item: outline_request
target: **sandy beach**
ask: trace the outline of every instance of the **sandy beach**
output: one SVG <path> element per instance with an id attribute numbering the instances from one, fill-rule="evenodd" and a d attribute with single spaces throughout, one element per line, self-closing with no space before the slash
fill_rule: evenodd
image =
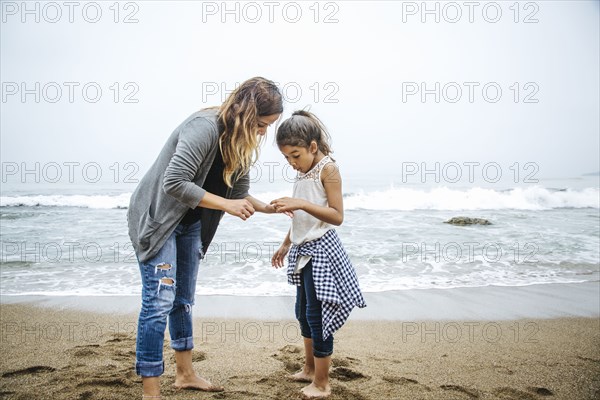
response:
<path id="1" fill-rule="evenodd" d="M 423 291 L 372 294 L 366 297 L 372 312 L 368 318 L 368 308 L 358 313 L 337 333 L 331 374 L 334 399 L 600 399 L 600 327 L 597 283 L 582 285 L 541 285 L 522 288 L 497 288 L 485 290 Z M 3 297 L 1 311 L 1 352 L 0 397 L 5 399 L 141 399 L 141 382 L 133 370 L 135 358 L 136 298 L 24 299 Z M 199 296 L 195 310 L 195 366 L 198 372 L 226 388 L 224 393 L 178 392 L 171 388 L 175 373 L 173 351 L 165 344 L 166 371 L 162 383 L 163 399 L 296 399 L 302 384 L 289 381 L 286 376 L 300 368 L 302 360 L 301 341 L 296 322 L 289 318 L 280 318 L 293 299 L 254 298 L 254 312 L 242 317 L 235 309 L 244 310 L 253 300 L 230 297 L 211 299 Z M 566 304 L 571 310 L 557 308 L 562 299 L 551 291 L 562 291 L 564 298 L 572 298 L 570 291 L 585 294 L 580 307 Z M 446 298 L 446 318 L 425 311 Z M 424 318 L 402 318 L 381 308 L 388 303 L 388 310 L 405 309 L 412 315 Z M 473 308 L 484 311 L 488 306 L 490 318 L 468 318 Z M 398 303 L 399 296 L 413 302 Z"/>

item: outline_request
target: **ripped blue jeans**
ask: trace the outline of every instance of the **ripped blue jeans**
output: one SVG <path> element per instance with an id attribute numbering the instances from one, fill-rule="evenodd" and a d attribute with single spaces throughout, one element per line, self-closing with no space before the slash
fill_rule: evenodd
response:
<path id="1" fill-rule="evenodd" d="M 138 262 L 142 280 L 142 304 L 138 322 L 138 328 L 136 346 L 136 373 L 144 377 L 160 376 L 164 371 L 163 348 L 165 329 L 168 322 L 172 348 L 178 352 L 193 349 L 192 318 L 192 310 L 199 263 L 201 258 L 200 239 L 201 221 L 189 225 L 179 224 L 160 250 L 153 258 L 145 262 Z"/>

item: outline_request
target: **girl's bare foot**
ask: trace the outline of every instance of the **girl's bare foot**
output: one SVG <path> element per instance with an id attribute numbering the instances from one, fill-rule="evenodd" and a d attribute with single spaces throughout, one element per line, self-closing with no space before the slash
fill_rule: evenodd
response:
<path id="1" fill-rule="evenodd" d="M 186 378 L 181 377 L 177 377 L 173 386 L 175 389 L 179 389 L 196 390 L 210 392 L 219 392 L 224 391 L 223 387 L 214 385 L 209 381 L 196 375 Z"/>
<path id="2" fill-rule="evenodd" d="M 322 388 L 318 387 L 313 383 L 305 387 L 301 390 L 302 398 L 305 399 L 320 399 L 329 397 L 331 394 L 331 389 L 330 384 Z"/>
<path id="3" fill-rule="evenodd" d="M 290 379 L 297 382 L 312 382 L 314 377 L 314 371 L 310 371 L 310 372 L 304 369 L 292 375 L 290 375 Z"/>

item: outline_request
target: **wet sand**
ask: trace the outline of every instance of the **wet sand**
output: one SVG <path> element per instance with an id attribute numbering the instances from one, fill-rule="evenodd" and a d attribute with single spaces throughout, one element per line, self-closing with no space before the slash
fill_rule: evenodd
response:
<path id="1" fill-rule="evenodd" d="M 598 313 L 597 283 L 584 285 L 531 287 L 518 291 L 506 288 L 490 290 L 399 293 L 368 295 L 369 307 L 353 314 L 350 320 L 336 335 L 332 370 L 332 399 L 600 399 L 600 321 Z M 141 381 L 134 371 L 137 312 L 132 308 L 137 299 L 101 298 L 39 299 L 2 297 L 0 346 L 1 348 L 0 399 L 141 399 Z M 287 376 L 301 367 L 303 356 L 297 323 L 289 318 L 280 318 L 293 299 L 223 297 L 210 299 L 199 296 L 196 307 L 205 306 L 205 313 L 197 312 L 194 320 L 195 336 L 194 364 L 198 372 L 226 389 L 224 393 L 177 392 L 171 388 L 175 372 L 173 352 L 165 341 L 165 373 L 162 380 L 163 399 L 296 399 L 303 384 L 289 381 Z M 570 305 L 560 299 L 574 299 L 571 290 L 585 297 Z M 392 310 L 407 309 L 402 319 Z M 507 301 L 492 301 L 496 294 Z M 250 307 L 255 312 L 241 314 Z M 555 304 L 567 304 L 563 310 Z"/>

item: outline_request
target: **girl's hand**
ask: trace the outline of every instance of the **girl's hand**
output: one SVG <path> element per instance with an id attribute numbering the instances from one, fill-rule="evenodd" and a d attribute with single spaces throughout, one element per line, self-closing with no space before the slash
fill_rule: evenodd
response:
<path id="1" fill-rule="evenodd" d="M 289 250 L 290 246 L 289 244 L 282 244 L 279 249 L 274 252 L 272 259 L 272 266 L 276 268 L 279 268 L 284 266 L 284 260 Z"/>
<path id="2" fill-rule="evenodd" d="M 231 215 L 236 216 L 240 218 L 244 221 L 254 214 L 255 210 L 251 203 L 245 199 L 240 199 L 238 200 L 227 200 L 226 205 L 225 203 L 224 211 Z"/>
<path id="3" fill-rule="evenodd" d="M 287 197 L 283 197 L 272 201 L 270 204 L 275 207 L 276 212 L 292 212 L 303 208 L 305 204 L 305 201 L 301 199 Z"/>
<path id="4" fill-rule="evenodd" d="M 273 213 L 277 213 L 277 212 L 274 206 L 270 204 L 265 206 L 265 212 L 270 214 Z M 287 212 L 283 212 L 283 213 L 291 218 L 293 218 L 293 212 L 289 211 L 285 211 Z"/>

